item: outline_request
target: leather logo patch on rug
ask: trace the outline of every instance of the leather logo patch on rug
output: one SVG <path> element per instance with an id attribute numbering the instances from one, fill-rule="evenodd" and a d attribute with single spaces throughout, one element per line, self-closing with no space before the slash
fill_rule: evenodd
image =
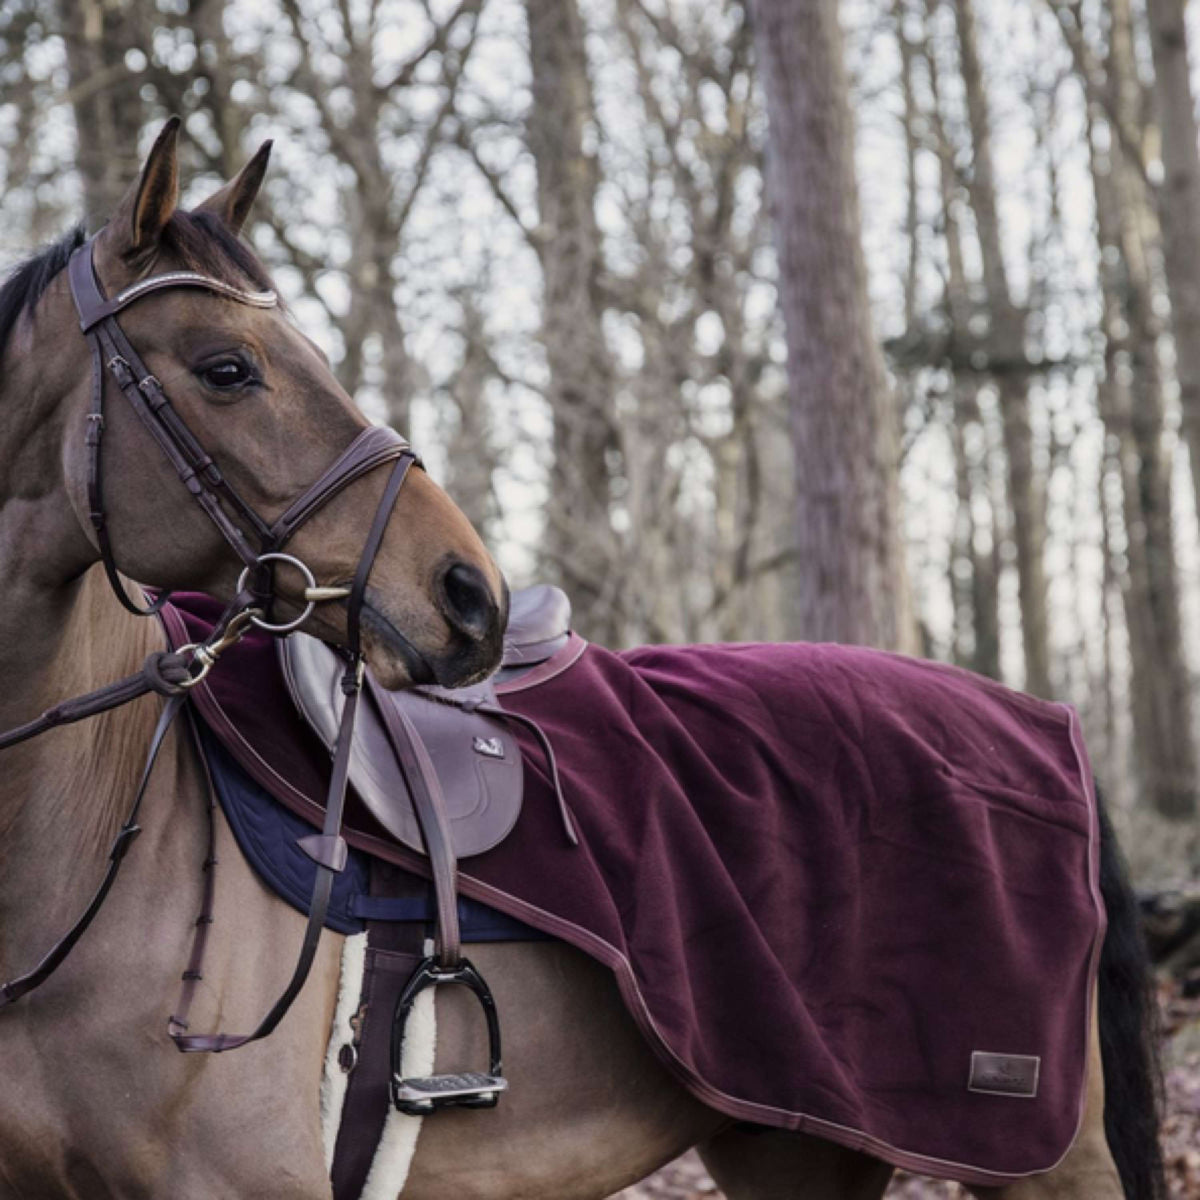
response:
<path id="1" fill-rule="evenodd" d="M 1039 1056 L 1015 1055 L 976 1051 L 972 1055 L 968 1090 L 981 1093 L 1030 1098 L 1036 1097 L 1041 1060 Z"/>

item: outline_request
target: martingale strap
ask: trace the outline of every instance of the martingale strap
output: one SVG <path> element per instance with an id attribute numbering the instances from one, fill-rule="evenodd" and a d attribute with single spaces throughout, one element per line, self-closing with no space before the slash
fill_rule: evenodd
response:
<path id="1" fill-rule="evenodd" d="M 153 691 L 167 698 L 153 734 L 142 773 L 131 808 L 110 849 L 108 865 L 99 886 L 76 922 L 59 938 L 32 971 L 0 985 L 0 1008 L 6 1007 L 45 982 L 57 970 L 94 919 L 115 882 L 126 854 L 140 830 L 137 819 L 151 774 L 170 727 L 187 699 L 187 690 L 202 678 L 206 668 L 194 675 L 192 669 L 195 660 L 183 650 L 151 652 L 140 671 L 90 693 L 57 704 L 32 721 L 0 734 L 0 751 L 49 730 L 105 712 Z M 230 635 L 230 626 L 244 619 L 248 597 L 240 594 L 227 608 L 216 623 L 206 645 L 217 654 Z"/>
<path id="2" fill-rule="evenodd" d="M 96 891 L 75 924 L 54 945 L 33 970 L 0 986 L 0 1009 L 13 1003 L 46 981 L 67 957 L 100 910 L 116 879 L 125 856 L 141 830 L 137 820 L 148 783 L 167 733 L 187 698 L 185 690 L 177 689 L 162 710 L 154 731 L 147 757 L 132 805 L 110 849 L 106 871 Z"/>
<path id="3" fill-rule="evenodd" d="M 168 1034 L 181 1052 L 219 1052 L 235 1049 L 268 1036 L 275 1029 L 305 984 L 320 942 L 335 875 L 344 870 L 349 849 L 341 833 L 354 728 L 365 673 L 361 647 L 360 619 L 367 581 L 399 492 L 414 460 L 409 454 L 394 465 L 363 548 L 347 604 L 347 662 L 341 683 L 344 702 L 321 833 L 299 843 L 317 865 L 305 931 L 296 966 L 281 996 L 250 1034 L 189 1034 L 187 1018 L 201 977 L 202 962 L 215 895 L 213 858 L 210 853 L 200 916 L 197 921 L 191 957 L 184 973 L 179 1003 L 168 1024 Z"/>

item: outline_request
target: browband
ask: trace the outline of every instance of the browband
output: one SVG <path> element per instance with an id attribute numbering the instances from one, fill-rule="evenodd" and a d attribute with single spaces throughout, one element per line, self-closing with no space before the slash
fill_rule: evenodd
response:
<path id="1" fill-rule="evenodd" d="M 203 289 L 252 307 L 271 308 L 278 306 L 278 297 L 274 291 L 251 291 L 197 272 L 177 271 L 163 273 L 132 284 L 110 299 L 104 297 L 95 273 L 91 240 L 75 252 L 70 263 L 70 278 L 80 319 L 80 328 L 85 334 L 101 321 L 116 314 L 139 299 L 158 290 L 180 287 L 191 287 Z"/>

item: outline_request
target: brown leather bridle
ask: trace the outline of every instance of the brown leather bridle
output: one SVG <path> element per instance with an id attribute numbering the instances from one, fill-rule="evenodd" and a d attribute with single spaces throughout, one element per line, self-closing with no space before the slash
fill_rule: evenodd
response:
<path id="1" fill-rule="evenodd" d="M 293 975 L 283 993 L 251 1034 L 190 1035 L 181 1014 L 171 1018 L 169 1034 L 182 1051 L 221 1051 L 247 1044 L 272 1032 L 302 988 L 316 953 L 335 875 L 345 867 L 348 849 L 341 832 L 353 730 L 363 679 L 360 620 L 367 581 L 400 489 L 411 467 L 421 463 L 406 440 L 389 428 L 369 427 L 273 522 L 266 521 L 239 495 L 186 424 L 121 329 L 116 315 L 148 294 L 172 288 L 198 288 L 245 305 L 265 309 L 277 306 L 276 293 L 250 291 L 194 271 L 172 271 L 149 277 L 107 299 L 94 270 L 92 238 L 74 252 L 67 267 L 71 292 L 92 357 L 91 401 L 87 415 L 87 496 L 90 518 L 106 574 L 119 601 L 135 615 L 155 615 L 169 597 L 164 591 L 146 608 L 134 603 L 126 592 L 116 565 L 104 510 L 101 448 L 105 423 L 104 382 L 109 374 L 192 495 L 244 564 L 236 594 L 204 643 L 150 655 L 140 672 L 91 693 L 58 704 L 31 722 L 0 734 L 0 751 L 52 728 L 103 712 L 154 690 L 166 697 L 132 806 L 112 846 L 104 878 L 80 917 L 31 971 L 0 986 L 0 1009 L 42 984 L 65 959 L 103 905 L 127 851 L 140 830 L 137 817 L 158 752 L 191 687 L 200 681 L 227 647 L 239 639 L 250 622 L 279 637 L 302 625 L 319 602 L 347 599 L 347 651 L 341 686 L 345 698 L 322 831 L 301 843 L 317 867 L 304 938 Z M 389 461 L 394 464 L 372 522 L 350 588 L 320 588 L 308 566 L 282 549 L 300 526 L 352 482 Z M 286 623 L 267 620 L 274 595 L 273 562 L 289 561 L 306 579 L 302 615 Z M 194 954 L 203 952 L 204 930 L 198 928 Z"/>
<path id="2" fill-rule="evenodd" d="M 191 494 L 254 578 L 257 598 L 269 601 L 270 571 L 264 567 L 304 522 L 352 481 L 388 461 L 414 456 L 407 441 L 391 429 L 371 426 L 362 432 L 328 470 L 272 523 L 267 522 L 237 492 L 167 398 L 160 382 L 147 368 L 119 325 L 116 315 L 145 296 L 167 289 L 199 288 L 255 308 L 273 308 L 278 304 L 274 291 L 248 291 L 197 272 L 177 271 L 159 274 L 133 284 L 111 299 L 105 297 L 94 270 L 92 241 L 74 251 L 67 268 L 71 292 L 92 356 L 92 393 L 88 416 L 87 497 L 90 517 L 106 572 L 118 599 L 131 611 L 143 616 L 158 610 L 169 596 L 164 591 L 147 610 L 131 601 L 118 576 L 104 510 L 101 446 L 104 428 L 104 382 L 106 369 Z M 275 632 L 287 632 L 281 626 L 270 627 L 261 617 L 256 623 Z M 296 627 L 312 612 L 311 599 L 307 611 L 289 626 Z"/>

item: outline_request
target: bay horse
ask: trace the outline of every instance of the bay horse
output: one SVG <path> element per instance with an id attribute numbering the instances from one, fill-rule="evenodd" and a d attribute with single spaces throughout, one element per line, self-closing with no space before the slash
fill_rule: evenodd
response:
<path id="1" fill-rule="evenodd" d="M 168 733 L 145 795 L 141 835 L 110 898 L 62 968 L 32 998 L 0 1011 L 0 1198 L 10 1200 L 252 1197 L 256 1200 L 329 1200 L 317 1093 L 338 989 L 339 938 L 326 935 L 307 985 L 271 1039 L 222 1056 L 177 1053 L 163 1032 L 199 908 L 208 832 L 206 780 L 194 746 L 176 727 Z M 883 1195 L 893 1168 L 871 1156 L 805 1135 L 739 1126 L 695 1100 L 646 1047 L 605 969 L 563 943 L 482 944 L 472 951 L 504 1014 L 509 1094 L 494 1112 L 447 1111 L 425 1121 L 407 1174 L 393 1184 L 406 1197 L 599 1198 L 613 1194 L 695 1145 L 730 1200 L 867 1200 Z M 318 352 L 278 308 L 236 302 L 270 282 L 238 234 L 261 182 L 269 146 L 197 210 L 177 209 L 176 122 L 160 134 L 139 178 L 95 243 L 95 270 L 109 296 L 156 274 L 196 271 L 229 287 L 159 290 L 123 311 L 126 333 L 221 469 L 255 510 L 279 515 L 366 425 Z M 0 292 L 0 544 L 6 574 L 0 610 L 0 728 L 9 729 L 50 705 L 133 672 L 162 645 L 161 630 L 114 605 L 88 503 L 89 358 L 65 275 L 79 232 L 29 260 Z M 161 704 L 145 698 L 6 750 L 0 775 L 0 980 L 34 963 L 89 899 L 138 777 Z M 484 675 L 498 663 L 506 594 L 500 574 L 465 518 L 421 471 L 402 487 L 371 572 L 364 611 L 364 651 L 374 673 L 389 688 L 428 678 L 453 687 Z M 1109 833 L 1103 844 L 1103 891 L 1110 920 L 1093 1023 L 1086 1114 L 1072 1149 L 1051 1173 L 974 1194 L 1005 1200 L 1154 1200 L 1160 1185 L 1146 998 L 1133 909 Z M 151 587 L 234 595 L 243 564 L 182 486 L 129 407 L 114 396 L 105 411 L 103 504 L 110 555 L 127 577 Z M 249 1027 L 279 993 L 304 920 L 260 885 L 219 822 L 216 854 L 223 864 L 217 916 L 193 1018 L 196 1028 Z M 291 544 L 325 587 L 344 595 L 384 488 L 384 471 L 371 471 L 347 486 L 305 524 Z M 282 571 L 274 610 L 331 643 L 348 638 L 345 605 L 306 607 L 293 578 Z M 475 1054 L 480 1035 L 456 996 L 438 997 L 439 1063 Z"/>

